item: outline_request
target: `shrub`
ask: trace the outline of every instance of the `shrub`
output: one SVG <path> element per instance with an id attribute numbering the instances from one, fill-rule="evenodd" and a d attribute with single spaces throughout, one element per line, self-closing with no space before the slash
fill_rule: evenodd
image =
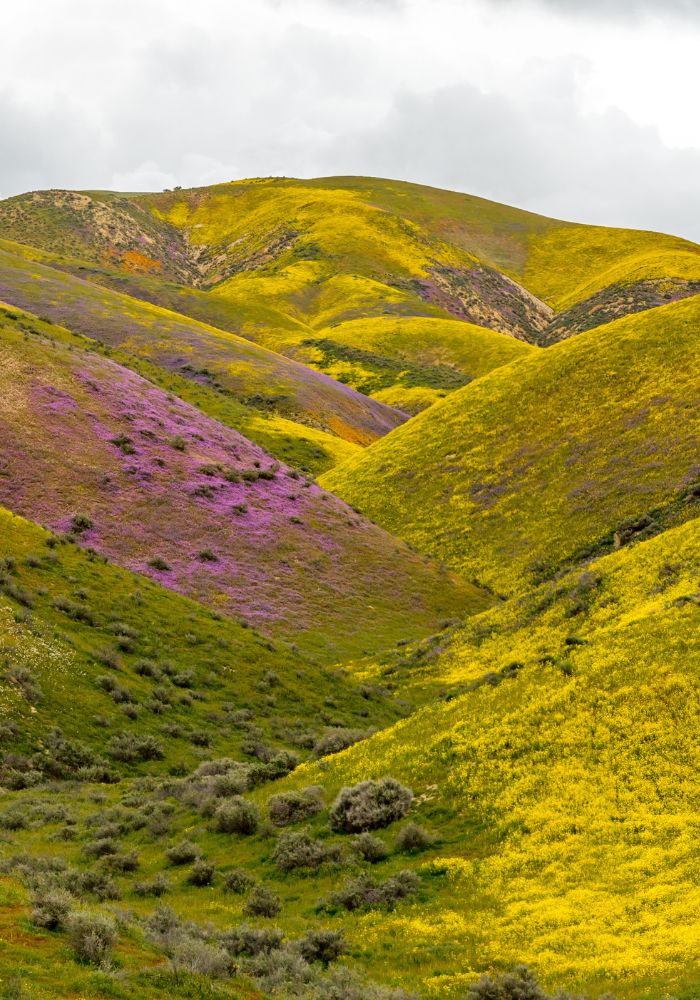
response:
<path id="1" fill-rule="evenodd" d="M 470 985 L 467 996 L 468 1000 L 547 1000 L 546 995 L 538 983 L 534 974 L 525 965 L 518 965 L 510 972 L 496 976 L 482 975 L 478 981 Z M 566 994 L 559 994 L 562 1000 L 566 998 Z"/>
<path id="2" fill-rule="evenodd" d="M 93 615 L 89 608 L 85 605 L 71 600 L 60 595 L 53 600 L 53 607 L 61 611 L 65 614 L 72 620 L 86 624 L 91 626 L 95 626 L 95 620 Z"/>
<path id="3" fill-rule="evenodd" d="M 346 787 L 341 790 L 331 809 L 330 816 L 330 825 L 333 830 L 340 832 L 359 832 L 384 827 L 405 815 L 410 807 L 413 797 L 412 791 L 392 778 L 385 778 L 378 781 L 368 780 L 351 787 Z"/>
<path id="4" fill-rule="evenodd" d="M 281 948 L 284 933 L 278 928 L 254 928 L 244 923 L 231 929 L 221 936 L 220 940 L 223 947 L 233 956 L 246 955 L 253 956 L 261 954 L 268 954 Z"/>
<path id="5" fill-rule="evenodd" d="M 352 845 L 354 851 L 358 854 L 361 859 L 370 863 L 375 864 L 385 859 L 388 855 L 389 851 L 384 841 L 368 832 L 361 834 L 353 840 Z"/>
<path id="6" fill-rule="evenodd" d="M 91 530 L 94 526 L 93 521 L 88 516 L 77 514 L 71 519 L 71 531 L 75 534 L 80 534 L 86 531 Z"/>
<path id="7" fill-rule="evenodd" d="M 213 881 L 215 872 L 215 865 L 200 859 L 195 862 L 188 874 L 186 881 L 191 885 L 201 887 L 211 885 Z"/>
<path id="8" fill-rule="evenodd" d="M 105 857 L 105 864 L 110 870 L 120 873 L 128 873 L 136 871 L 139 866 L 139 858 L 137 852 L 133 850 L 123 854 L 112 854 Z"/>
<path id="9" fill-rule="evenodd" d="M 184 840 L 166 850 L 165 854 L 168 861 L 172 866 L 177 866 L 191 863 L 196 860 L 201 856 L 201 851 L 193 842 Z"/>
<path id="10" fill-rule="evenodd" d="M 116 855 L 118 852 L 118 843 L 111 837 L 102 837 L 88 841 L 83 845 L 82 852 L 86 857 L 103 858 L 109 855 Z"/>
<path id="11" fill-rule="evenodd" d="M 315 869 L 326 863 L 333 862 L 338 863 L 341 859 L 341 851 L 339 845 L 326 845 L 322 841 L 313 839 L 306 830 L 300 831 L 286 831 L 278 838 L 272 857 L 278 867 L 285 872 L 298 868 L 308 868 Z"/>
<path id="12" fill-rule="evenodd" d="M 238 795 L 247 789 L 248 783 L 247 772 L 243 769 L 239 771 L 232 771 L 216 776 L 212 783 L 212 792 L 217 797 L 224 798 Z"/>
<path id="13" fill-rule="evenodd" d="M 383 882 L 377 882 L 368 875 L 364 875 L 348 880 L 342 888 L 330 896 L 326 902 L 321 904 L 319 908 L 334 912 L 340 909 L 351 911 L 389 905 L 414 893 L 420 884 L 420 879 L 413 871 L 403 870 L 396 875 Z"/>
<path id="14" fill-rule="evenodd" d="M 264 886 L 258 886 L 252 890 L 244 907 L 243 912 L 249 915 L 270 918 L 278 915 L 281 910 L 281 902 L 279 897 Z"/>
<path id="15" fill-rule="evenodd" d="M 154 878 L 149 881 L 138 881 L 134 883 L 133 890 L 136 895 L 143 897 L 154 897 L 159 898 L 170 890 L 170 882 L 163 874 L 157 874 Z"/>
<path id="16" fill-rule="evenodd" d="M 108 748 L 110 754 L 118 760 L 128 763 L 161 759 L 165 756 L 162 746 L 156 738 L 147 734 L 141 735 L 122 733 L 111 738 Z"/>
<path id="17" fill-rule="evenodd" d="M 331 961 L 335 960 L 348 951 L 342 931 L 323 930 L 310 930 L 299 942 L 299 950 L 302 957 L 309 963 L 320 961 L 326 969 Z"/>
<path id="18" fill-rule="evenodd" d="M 238 868 L 230 870 L 224 877 L 223 884 L 224 890 L 232 892 L 239 895 L 243 895 L 255 884 L 255 880 L 243 869 Z"/>
<path id="19" fill-rule="evenodd" d="M 313 756 L 317 758 L 337 753 L 351 746 L 357 742 L 367 737 L 367 732 L 360 730 L 345 728 L 335 728 L 317 740 L 313 748 Z"/>
<path id="20" fill-rule="evenodd" d="M 216 978 L 228 975 L 232 968 L 231 958 L 223 948 L 189 936 L 183 936 L 170 948 L 170 956 L 173 966 L 177 969 L 181 969 L 210 978 Z"/>
<path id="21" fill-rule="evenodd" d="M 398 834 L 395 841 L 395 846 L 396 850 L 402 853 L 417 853 L 425 850 L 434 843 L 434 838 L 426 829 L 415 823 L 411 822 L 401 829 Z"/>
<path id="22" fill-rule="evenodd" d="M 267 803 L 271 822 L 278 827 L 296 823 L 315 815 L 323 809 L 322 794 L 322 789 L 316 786 L 312 786 L 300 791 L 293 791 L 272 796 Z"/>
<path id="23" fill-rule="evenodd" d="M 31 704 L 38 704 L 42 699 L 43 695 L 40 687 L 33 672 L 26 667 L 17 665 L 12 667 L 7 673 L 7 679 L 18 687 L 23 697 Z"/>
<path id="24" fill-rule="evenodd" d="M 108 960 L 117 937 L 115 927 L 111 920 L 103 916 L 87 912 L 77 912 L 71 917 L 69 923 L 69 931 L 71 944 L 78 960 L 84 962 L 95 965 L 105 964 Z"/>
<path id="25" fill-rule="evenodd" d="M 0 814 L 0 828 L 13 831 L 25 829 L 29 826 L 29 816 L 24 807 L 19 803 L 15 803 Z"/>
<path id="26" fill-rule="evenodd" d="M 259 811 L 256 805 L 240 796 L 235 796 L 220 804 L 216 810 L 215 815 L 216 830 L 223 833 L 236 833 L 246 835 L 254 834 L 258 830 L 259 818 Z"/>
<path id="27" fill-rule="evenodd" d="M 176 450 L 181 451 L 186 451 L 186 441 L 181 435 L 177 434 L 172 437 L 169 442 L 170 446 Z"/>
<path id="28" fill-rule="evenodd" d="M 33 899 L 33 909 L 31 915 L 32 921 L 36 926 L 52 930 L 63 926 L 71 910 L 73 901 L 71 896 L 63 890 L 52 888 L 35 891 Z"/>
<path id="29" fill-rule="evenodd" d="M 170 570 L 171 566 L 166 560 L 159 556 L 154 556 L 148 563 L 149 567 L 157 571 L 165 572 Z"/>

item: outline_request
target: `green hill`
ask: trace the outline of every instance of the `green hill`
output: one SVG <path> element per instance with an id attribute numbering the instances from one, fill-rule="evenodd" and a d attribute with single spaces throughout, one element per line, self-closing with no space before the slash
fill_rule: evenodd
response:
<path id="1" fill-rule="evenodd" d="M 128 568 L 143 573 L 220 611 L 258 625 L 270 634 L 285 636 L 332 659 L 349 650 L 368 647 L 373 633 L 379 647 L 399 637 L 432 630 L 440 619 L 483 607 L 484 595 L 409 549 L 238 434 L 109 359 L 82 350 L 65 331 L 10 312 L 0 320 L 0 435 L 5 443 L 0 470 L 0 502 L 14 512 L 62 532 L 73 532 L 82 542 Z"/>
<path id="2" fill-rule="evenodd" d="M 137 361 L 146 361 L 163 370 L 167 376 L 190 380 L 194 389 L 225 403 L 233 401 L 238 417 L 235 427 L 278 441 L 274 450 L 289 450 L 288 438 L 300 438 L 300 450 L 322 447 L 330 455 L 346 454 L 354 449 L 335 445 L 334 437 L 353 445 L 369 443 L 404 420 L 405 416 L 345 386 L 233 334 L 210 327 L 154 305 L 111 291 L 0 249 L 0 299 L 32 312 L 133 357 Z"/>
<path id="3" fill-rule="evenodd" d="M 700 297 L 620 320 L 490 373 L 455 393 L 380 442 L 322 478 L 323 485 L 405 539 L 500 592 L 512 593 L 568 564 L 659 530 L 662 526 L 692 517 L 697 509 L 700 361 L 697 349 Z"/>

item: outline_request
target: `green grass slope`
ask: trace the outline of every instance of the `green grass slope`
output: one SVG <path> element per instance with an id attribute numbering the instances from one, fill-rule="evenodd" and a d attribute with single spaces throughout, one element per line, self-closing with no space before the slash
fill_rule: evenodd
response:
<path id="1" fill-rule="evenodd" d="M 185 377 L 234 400 L 251 412 L 249 417 L 264 413 L 284 420 L 280 434 L 288 431 L 291 420 L 354 444 L 367 444 L 403 421 L 402 415 L 329 378 L 235 335 L 208 326 L 150 304 L 95 285 L 24 258 L 0 251 L 0 299 L 38 314 L 86 336 L 156 365 L 169 374 Z"/>
<path id="2" fill-rule="evenodd" d="M 88 546 L 226 614 L 238 616 L 276 635 L 287 636 L 328 658 L 340 659 L 349 649 L 382 647 L 397 637 L 432 630 L 439 619 L 482 607 L 484 598 L 474 588 L 409 549 L 238 434 L 132 372 L 69 341 L 46 335 L 46 326 L 11 312 L 0 320 L 0 432 L 4 445 L 0 470 L 0 502 L 15 512 L 59 531 L 72 531 Z"/>
<path id="3" fill-rule="evenodd" d="M 700 358 L 697 351 L 700 302 L 698 297 L 617 321 L 490 373 L 447 398 L 359 456 L 321 478 L 324 486 L 423 550 L 434 553 L 468 576 L 482 581 L 499 592 L 512 593 L 570 563 L 692 516 L 697 505 L 700 468 L 698 463 Z"/>
<path id="4" fill-rule="evenodd" d="M 330 800 L 341 786 L 389 774 L 408 784 L 417 796 L 410 817 L 424 825 L 437 840 L 420 854 L 395 856 L 373 869 L 390 872 L 408 863 L 423 879 L 418 898 L 400 903 L 392 913 L 370 911 L 336 917 L 362 950 L 366 965 L 407 984 L 420 983 L 424 997 L 461 998 L 477 972 L 528 962 L 549 984 L 632 997 L 695 997 L 700 974 L 694 944 L 698 935 L 697 839 L 700 688 L 700 521 L 696 519 L 635 547 L 616 552 L 474 619 L 467 627 L 383 659 L 361 676 L 406 690 L 432 691 L 423 710 L 321 764 L 306 764 L 284 783 L 296 787 L 319 782 Z"/>
<path id="5" fill-rule="evenodd" d="M 468 195 L 403 182 L 363 177 L 334 177 L 311 180 L 265 178 L 143 196 L 100 192 L 37 192 L 0 202 L 0 235 L 101 270 L 98 280 L 133 282 L 134 293 L 278 348 L 279 335 L 292 346 L 295 325 L 323 329 L 350 320 L 387 315 L 455 317 L 529 341 L 548 344 L 619 317 L 692 295 L 700 290 L 700 250 L 694 243 L 664 234 L 566 223 Z M 185 291 L 185 287 L 213 290 L 212 301 Z M 248 326 L 248 334 L 237 327 L 242 319 Z"/>
<path id="6" fill-rule="evenodd" d="M 7 791 L 0 816 L 4 864 L 4 951 L 26 984 L 38 981 L 40 999 L 66 996 L 65 983 L 79 982 L 86 995 L 107 996 L 114 981 L 76 965 L 63 930 L 43 931 L 30 921 L 28 892 L 51 858 L 59 879 L 88 870 L 112 873 L 121 923 L 116 968 L 121 997 L 160 996 L 154 983 L 169 974 L 161 953 L 144 940 L 144 922 L 160 903 L 198 924 L 200 939 L 208 940 L 243 923 L 297 940 L 311 928 L 345 932 L 348 963 L 376 980 L 414 990 L 429 1000 L 460 1000 L 479 973 L 528 961 L 548 986 L 658 1000 L 669 995 L 692 1000 L 700 975 L 695 953 L 698 925 L 697 863 L 699 671 L 700 521 L 695 520 L 563 576 L 417 646 L 401 646 L 347 681 L 347 710 L 340 713 L 335 692 L 322 708 L 317 727 L 331 733 L 340 721 L 353 722 L 359 742 L 344 751 L 306 762 L 279 783 L 254 783 L 245 796 L 260 808 L 261 823 L 249 834 L 222 832 L 211 815 L 223 799 L 202 776 L 164 777 L 161 762 L 133 765 L 144 777 L 98 788 L 89 784 L 64 786 L 60 815 L 43 784 Z M 406 818 L 377 831 L 387 855 L 373 864 L 357 856 L 351 835 L 330 831 L 328 807 L 341 786 L 389 774 L 413 788 L 414 801 Z M 241 738 L 224 747 L 226 756 L 256 762 L 248 737 L 256 726 L 294 748 L 301 719 L 278 728 L 295 697 L 313 710 L 302 673 L 252 687 L 254 721 L 218 704 L 217 682 L 228 688 L 226 670 L 204 691 L 219 713 L 237 718 Z M 93 588 L 94 565 L 72 545 L 55 547 L 60 564 L 36 559 L 44 534 L 13 519 L 25 541 L 16 551 L 15 585 L 52 589 L 64 574 Z M 392 906 L 324 909 L 320 904 L 353 877 L 385 882 L 406 869 L 419 877 L 416 887 Z M 322 808 L 284 828 L 267 821 L 271 795 L 313 786 Z M 135 675 L 132 650 L 116 678 L 134 687 L 143 722 L 122 722 L 108 695 L 96 692 L 110 732 L 126 727 L 137 733 L 149 713 L 146 692 L 153 682 Z M 285 870 L 274 859 L 288 831 L 307 834 L 328 853 L 326 863 Z M 118 613 L 138 616 L 144 645 L 150 641 L 147 623 L 162 599 L 153 584 L 145 587 L 141 609 L 128 597 L 129 575 L 106 568 L 118 585 Z M 252 890 L 226 891 L 226 876 L 238 868 L 279 899 L 279 913 L 252 919 L 246 910 Z M 371 736 L 361 732 L 369 719 L 391 724 L 392 701 L 376 694 L 381 688 L 426 696 L 425 708 Z M 300 973 L 274 944 L 269 963 L 247 959 L 242 966 L 264 989 Z M 189 879 L 191 864 L 169 864 L 165 849 L 189 839 L 213 868 L 210 884 L 195 887 Z M 1 601 L 19 622 L 16 630 L 35 643 L 53 593 L 37 598 L 35 623 L 26 622 L 11 590 Z M 135 853 L 137 869 L 122 871 L 107 855 L 97 865 L 89 854 L 99 837 L 111 839 L 117 858 Z M 397 835 L 409 821 L 420 822 L 434 839 L 419 851 L 403 848 Z M 192 977 L 190 996 L 239 995 L 229 978 L 209 987 Z M 217 734 L 211 747 L 186 752 L 185 765 L 214 758 L 221 745 Z M 216 672 L 218 639 L 231 636 L 223 622 L 204 649 Z M 163 897 L 143 897 L 138 884 L 164 878 Z M 364 992 L 313 993 L 295 978 L 300 996 L 373 996 Z M 355 699 L 353 680 L 374 693 L 364 710 Z M 247 704 L 249 671 L 245 666 L 236 707 Z M 70 625 L 74 648 L 80 652 L 87 627 Z M 98 630 L 110 620 L 94 588 Z M 185 730 L 199 710 L 173 709 Z M 11 679 L 4 687 L 15 706 L 24 697 Z M 115 902 L 90 900 L 81 903 L 110 913 Z M 167 632 L 171 655 L 179 662 L 182 646 Z M 51 981 L 38 968 L 41 955 L 55 972 Z M 188 604 L 193 629 L 199 629 L 196 606 Z M 40 678 L 50 689 L 52 668 Z"/>

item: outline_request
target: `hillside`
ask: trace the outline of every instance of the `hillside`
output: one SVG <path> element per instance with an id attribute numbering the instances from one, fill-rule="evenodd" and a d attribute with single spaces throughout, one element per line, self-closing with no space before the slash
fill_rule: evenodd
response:
<path id="1" fill-rule="evenodd" d="M 396 655 L 362 676 L 392 683 L 399 690 L 432 680 L 444 693 L 410 718 L 319 765 L 303 766 L 286 784 L 322 784 L 329 800 L 340 786 L 389 773 L 409 785 L 417 796 L 411 818 L 424 823 L 438 840 L 412 861 L 424 880 L 420 900 L 403 904 L 396 912 L 345 916 L 369 966 L 385 963 L 399 979 L 422 979 L 426 997 L 461 997 L 475 970 L 527 962 L 552 984 L 614 992 L 617 996 L 693 996 L 699 972 L 693 944 L 698 934 L 695 834 L 700 804 L 696 782 L 700 671 L 698 564 L 700 557 L 700 523 L 697 519 L 628 550 L 622 550 L 475 619 L 466 629 Z"/>
<path id="2" fill-rule="evenodd" d="M 223 832 L 211 818 L 213 782 L 205 768 L 176 780 L 151 778 L 147 786 L 155 812 L 145 827 L 140 822 L 142 799 L 130 781 L 104 786 L 96 802 L 90 785 L 66 787 L 60 816 L 37 788 L 8 792 L 2 814 L 8 877 L 0 888 L 13 911 L 29 914 L 29 892 L 49 851 L 58 885 L 95 865 L 89 854 L 101 836 L 110 838 L 115 858 L 137 856 L 136 873 L 102 861 L 99 870 L 112 873 L 121 912 L 130 911 L 118 949 L 125 997 L 163 996 L 144 962 L 157 962 L 146 929 L 158 900 L 144 898 L 138 885 L 160 882 L 167 912 L 196 922 L 183 932 L 210 943 L 226 939 L 231 927 L 251 926 L 245 910 L 254 888 L 226 889 L 228 876 L 240 872 L 278 898 L 281 912 L 252 922 L 258 933 L 272 932 L 270 963 L 244 957 L 243 969 L 275 994 L 273 967 L 301 990 L 311 974 L 291 963 L 289 948 L 274 933 L 296 942 L 311 928 L 345 932 L 352 964 L 377 981 L 403 985 L 435 1000 L 461 998 L 481 969 L 506 969 L 523 959 L 536 968 L 544 984 L 627 997 L 692 997 L 699 973 L 692 946 L 698 933 L 695 829 L 699 805 L 694 775 L 698 765 L 698 599 L 699 520 L 695 520 L 567 575 L 418 646 L 400 646 L 356 679 L 376 692 L 387 685 L 400 693 L 433 683 L 433 692 L 422 711 L 317 762 L 310 760 L 280 782 L 254 784 L 246 799 L 260 808 L 260 826 L 247 834 Z M 355 854 L 352 836 L 328 829 L 328 807 L 341 786 L 388 774 L 406 783 L 416 795 L 407 818 L 377 831 L 387 856 L 370 862 Z M 29 923 L 22 938 L 7 937 L 2 951 L 37 984 L 40 999 L 57 997 L 54 981 L 71 974 L 83 990 L 100 988 L 81 967 L 62 966 L 60 930 L 48 933 Z M 414 872 L 418 881 L 393 906 L 318 907 L 353 877 L 388 883 L 402 871 Z M 62 569 L 95 579 L 102 572 L 70 545 L 57 549 L 62 566 L 21 567 L 19 583 L 55 586 Z M 306 788 L 317 804 L 294 822 L 264 823 L 276 795 Z M 268 687 L 276 704 L 255 694 L 255 726 L 268 728 L 289 706 L 288 673 Z M 190 883 L 191 862 L 174 866 L 164 850 L 189 839 L 212 868 L 208 885 Z M 137 734 L 149 712 L 146 694 L 152 682 L 135 677 L 132 654 L 123 665 L 143 721 L 125 724 L 110 714 L 108 732 L 125 726 Z M 275 857 L 291 835 L 326 859 L 281 869 Z M 14 520 L 11 544 L 18 554 L 42 546 L 41 532 Z M 399 834 L 409 820 L 423 824 L 433 839 L 417 848 L 402 848 Z M 139 623 L 162 606 L 157 587 L 147 585 Z M 293 705 L 313 705 L 313 695 L 296 679 Z M 191 708 L 173 709 L 184 732 L 194 721 Z M 393 706 L 379 703 L 366 706 L 387 724 Z M 171 994 L 189 982 L 185 954 Z M 223 979 L 220 996 L 240 996 L 235 983 Z M 12 819 L 32 807 L 32 824 L 24 828 Z M 127 574 L 107 568 L 114 581 L 129 588 Z M 221 737 L 200 752 L 212 761 Z M 216 640 L 205 648 L 216 670 Z M 163 807 L 167 807 L 167 824 L 154 834 Z M 349 679 L 346 712 L 356 711 Z M 95 702 L 109 707 L 110 697 L 96 690 Z M 226 745 L 227 756 L 240 754 L 235 740 Z M 99 592 L 91 591 L 90 608 L 99 607 Z M 160 740 L 169 723 L 153 728 Z M 244 687 L 236 705 L 248 704 Z M 217 701 L 216 682 L 206 698 Z M 180 647 L 169 650 L 180 665 Z M 294 746 L 294 725 L 285 729 Z"/>
<path id="3" fill-rule="evenodd" d="M 495 371 L 451 395 L 385 439 L 321 478 L 323 485 L 411 543 L 500 592 L 511 593 L 593 553 L 608 550 L 695 515 L 697 509 L 700 360 L 697 349 L 700 297 L 622 319 Z"/>
<path id="4" fill-rule="evenodd" d="M 0 202 L 0 236 L 52 253 L 57 266 L 233 332 L 316 367 L 318 359 L 303 341 L 333 341 L 337 327 L 353 322 L 351 349 L 373 352 L 374 329 L 366 334 L 360 320 L 400 317 L 450 319 L 507 334 L 522 341 L 547 345 L 620 317 L 700 293 L 700 248 L 688 241 L 660 234 L 565 223 L 467 195 L 402 182 L 358 177 L 308 179 L 266 178 L 156 194 L 120 195 L 109 192 L 38 192 Z M 415 369 L 426 363 L 420 345 L 403 344 L 401 356 L 391 349 L 389 360 L 408 360 Z M 477 373 L 464 364 L 462 352 L 446 351 L 442 363 L 471 378 Z M 358 361 L 344 371 L 353 387 L 367 383 Z M 435 393 L 408 392 L 414 410 Z M 429 370 L 419 385 L 434 390 L 435 373 Z"/>
<path id="5" fill-rule="evenodd" d="M 0 435 L 5 442 L 0 479 L 0 504 L 56 531 L 73 531 L 86 544 L 126 567 L 145 574 L 212 607 L 337 659 L 347 651 L 432 629 L 441 620 L 484 605 L 482 595 L 413 552 L 241 436 L 112 361 L 50 336 L 51 329 L 9 314 L 0 322 Z"/>
<path id="6" fill-rule="evenodd" d="M 270 439 L 277 429 L 278 449 L 283 449 L 290 432 L 310 444 L 318 443 L 332 454 L 335 444 L 326 437 L 336 437 L 351 444 L 367 444 L 402 422 L 405 416 L 333 380 L 237 336 L 197 322 L 161 308 L 100 287 L 19 256 L 0 250 L 0 300 L 36 313 L 72 330 L 161 368 L 168 375 L 186 379 L 238 404 L 240 430 L 267 431 Z M 268 424 L 262 424 L 261 415 L 269 415 Z"/>
<path id="7" fill-rule="evenodd" d="M 0 201 L 0 1000 L 697 1000 L 700 988 L 698 878 L 700 671 L 700 247 L 672 236 L 562 222 L 459 193 L 365 177 L 257 179 L 155 193 L 40 191 Z"/>

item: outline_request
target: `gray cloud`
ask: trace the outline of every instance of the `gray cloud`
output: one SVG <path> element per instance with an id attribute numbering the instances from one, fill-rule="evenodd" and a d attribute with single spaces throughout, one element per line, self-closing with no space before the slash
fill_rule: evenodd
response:
<path id="1" fill-rule="evenodd" d="M 424 96 L 406 92 L 398 97 L 386 119 L 375 128 L 338 139 L 329 153 L 328 168 L 393 176 L 475 193 L 551 216 L 596 224 L 625 226 L 670 231 L 700 241 L 700 150 L 669 150 L 660 140 L 654 128 L 640 128 L 620 111 L 610 110 L 601 114 L 583 115 L 577 107 L 565 72 L 551 78 L 543 94 L 520 99 L 485 94 L 471 84 L 462 84 Z"/>
<path id="2" fill-rule="evenodd" d="M 677 17 L 700 19 L 700 6 L 696 0 L 488 0 L 489 3 L 497 7 L 513 6 L 546 8 L 558 14 L 575 15 L 591 19 L 637 19 L 644 16 L 655 16 L 660 18 Z"/>
<path id="3" fill-rule="evenodd" d="M 39 187 L 112 187 L 131 190 L 201 184 L 254 175 L 376 174 L 447 186 L 570 219 L 672 230 L 700 240 L 700 149 L 667 149 L 654 128 L 642 128 L 614 106 L 597 115 L 582 113 L 581 91 L 597 55 L 592 49 L 552 58 L 559 38 L 608 41 L 615 73 L 620 65 L 625 86 L 648 77 L 647 52 L 658 49 L 655 29 L 632 59 L 633 40 L 646 29 L 593 21 L 580 31 L 566 24 L 560 36 L 547 31 L 546 8 L 624 10 L 641 9 L 645 0 L 609 0 L 433 0 L 430 20 L 425 21 L 423 0 L 271 0 L 258 4 L 232 0 L 106 0 L 98 9 L 91 0 L 29 0 L 11 10 L 13 41 L 0 68 L 0 197 Z M 695 122 L 695 76 L 681 87 L 672 80 L 662 102 L 663 121 L 680 108 L 681 121 Z M 665 37 L 668 50 L 653 87 L 662 95 L 666 75 L 677 65 L 676 46 L 692 49 L 693 33 L 685 24 Z M 518 3 L 518 17 L 492 13 Z M 684 8 L 683 0 L 666 0 L 663 10 Z M 618 56 L 617 37 L 630 42 Z M 491 11 L 484 28 L 481 18 L 486 5 Z"/>

